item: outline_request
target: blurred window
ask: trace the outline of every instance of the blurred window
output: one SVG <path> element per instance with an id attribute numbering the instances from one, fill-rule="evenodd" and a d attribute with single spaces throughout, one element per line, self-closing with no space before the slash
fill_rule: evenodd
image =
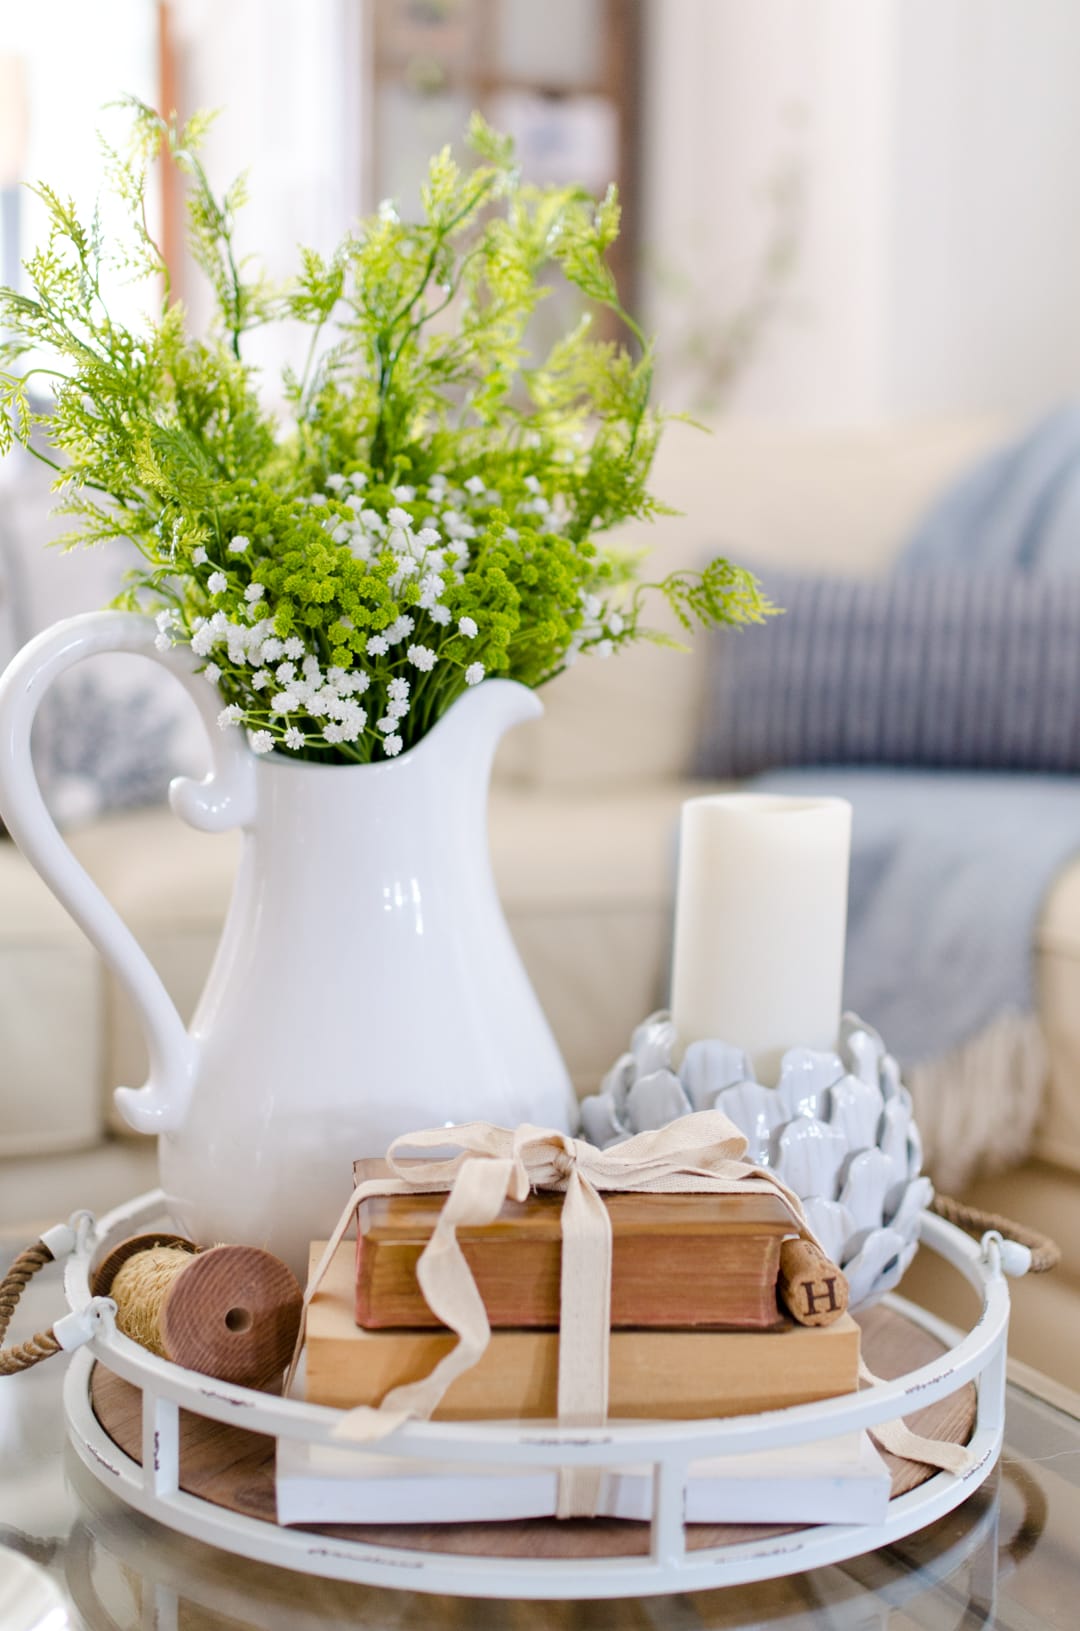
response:
<path id="1" fill-rule="evenodd" d="M 157 0 L 107 0 L 107 4 L 87 4 L 85 0 L 49 0 L 49 4 L 5 5 L 0 30 L 0 282 L 25 288 L 21 263 L 45 237 L 45 210 L 24 184 L 45 179 L 63 196 L 71 196 L 84 219 L 93 215 L 102 173 L 102 156 L 92 133 L 118 123 L 118 115 L 105 112 L 103 104 L 129 91 L 155 104 L 158 96 L 159 51 Z M 118 292 L 116 317 L 130 320 L 141 298 L 140 292 L 126 287 Z M 160 199 L 155 188 L 151 198 L 150 223 L 152 232 L 160 226 Z"/>

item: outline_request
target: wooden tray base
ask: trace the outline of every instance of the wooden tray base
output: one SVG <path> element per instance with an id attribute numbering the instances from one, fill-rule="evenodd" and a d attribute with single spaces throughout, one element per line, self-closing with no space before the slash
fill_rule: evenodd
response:
<path id="1" fill-rule="evenodd" d="M 313 1526 L 315 1532 L 393 1548 L 482 1556 L 553 1558 L 648 1555 L 649 1525 L 614 1519 L 557 1521 L 535 1520 L 454 1525 Z M 223 1508 L 270 1523 L 276 1523 L 273 1438 L 181 1412 L 181 1489 Z M 858 1317 L 863 1333 L 863 1354 L 871 1370 L 888 1381 L 940 1356 L 944 1346 L 895 1310 L 875 1308 Z M 91 1383 L 92 1405 L 101 1427 L 128 1457 L 141 1464 L 141 1390 L 96 1364 Z M 976 1401 L 974 1385 L 969 1384 L 955 1394 L 906 1418 L 915 1432 L 966 1444 L 974 1426 Z M 688 1525 L 687 1549 L 706 1549 L 789 1532 L 798 1526 Z M 913 1489 L 931 1477 L 931 1469 L 885 1455 L 892 1472 L 892 1499 Z"/>

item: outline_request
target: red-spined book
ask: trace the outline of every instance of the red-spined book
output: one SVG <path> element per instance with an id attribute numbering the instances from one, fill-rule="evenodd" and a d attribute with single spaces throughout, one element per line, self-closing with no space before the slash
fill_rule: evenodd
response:
<path id="1" fill-rule="evenodd" d="M 698 1194 L 618 1193 L 603 1196 L 612 1223 L 612 1328 L 763 1330 L 781 1324 L 776 1294 L 781 1242 L 795 1232 L 788 1211 L 777 1197 L 761 1194 Z M 521 1203 L 508 1200 L 492 1225 L 458 1228 L 458 1238 L 495 1329 L 557 1328 L 559 1321 L 562 1195 L 542 1192 Z M 369 1198 L 360 1204 L 356 1264 L 356 1321 L 363 1329 L 428 1328 L 437 1325 L 417 1285 L 416 1265 L 446 1198 L 442 1193 Z"/>

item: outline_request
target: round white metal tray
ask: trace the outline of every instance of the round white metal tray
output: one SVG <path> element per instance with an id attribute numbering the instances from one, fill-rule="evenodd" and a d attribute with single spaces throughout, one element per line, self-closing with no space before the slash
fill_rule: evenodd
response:
<path id="1" fill-rule="evenodd" d="M 838 1398 L 762 1414 L 709 1421 L 619 1422 L 586 1431 L 539 1423 L 410 1423 L 379 1446 L 394 1456 L 489 1466 L 652 1465 L 654 1495 L 649 1556 L 529 1558 L 422 1551 L 288 1528 L 229 1510 L 180 1489 L 180 1410 L 274 1437 L 331 1446 L 340 1411 L 219 1382 L 162 1360 L 118 1333 L 110 1318 L 99 1319 L 93 1339 L 73 1356 L 63 1394 L 69 1436 L 86 1469 L 132 1507 L 187 1535 L 241 1555 L 309 1573 L 367 1584 L 480 1597 L 570 1599 L 642 1596 L 719 1587 L 799 1572 L 887 1546 L 954 1509 L 984 1481 L 994 1467 L 1002 1444 L 1009 1294 L 1002 1266 L 1002 1242 L 993 1233 L 977 1243 L 939 1217 L 924 1213 L 920 1240 L 955 1267 L 979 1293 L 983 1307 L 975 1326 L 957 1342 L 951 1329 L 902 1299 L 887 1299 L 911 1321 L 946 1343 L 946 1353 L 902 1377 Z M 963 1477 L 938 1472 L 915 1490 L 893 1499 L 881 1525 L 825 1525 L 710 1549 L 688 1549 L 682 1515 L 689 1465 L 702 1458 L 816 1442 L 883 1423 L 948 1397 L 973 1380 L 978 1385 L 971 1468 Z M 166 1214 L 162 1192 L 153 1191 L 107 1214 L 95 1228 L 84 1227 L 65 1269 L 66 1296 L 74 1313 L 90 1307 L 92 1265 L 121 1240 L 161 1224 Z M 142 1465 L 124 1453 L 96 1420 L 89 1386 L 95 1359 L 142 1392 Z"/>

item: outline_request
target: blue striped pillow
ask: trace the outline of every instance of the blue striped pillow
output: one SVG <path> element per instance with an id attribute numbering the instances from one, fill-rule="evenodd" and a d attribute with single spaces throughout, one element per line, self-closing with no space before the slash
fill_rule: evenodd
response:
<path id="1" fill-rule="evenodd" d="M 743 631 L 724 630 L 715 636 L 700 767 L 707 776 L 740 777 L 787 765 L 866 764 L 1056 772 L 1080 772 L 1080 577 L 925 572 L 878 581 L 763 573 L 764 587 L 785 614 Z"/>

